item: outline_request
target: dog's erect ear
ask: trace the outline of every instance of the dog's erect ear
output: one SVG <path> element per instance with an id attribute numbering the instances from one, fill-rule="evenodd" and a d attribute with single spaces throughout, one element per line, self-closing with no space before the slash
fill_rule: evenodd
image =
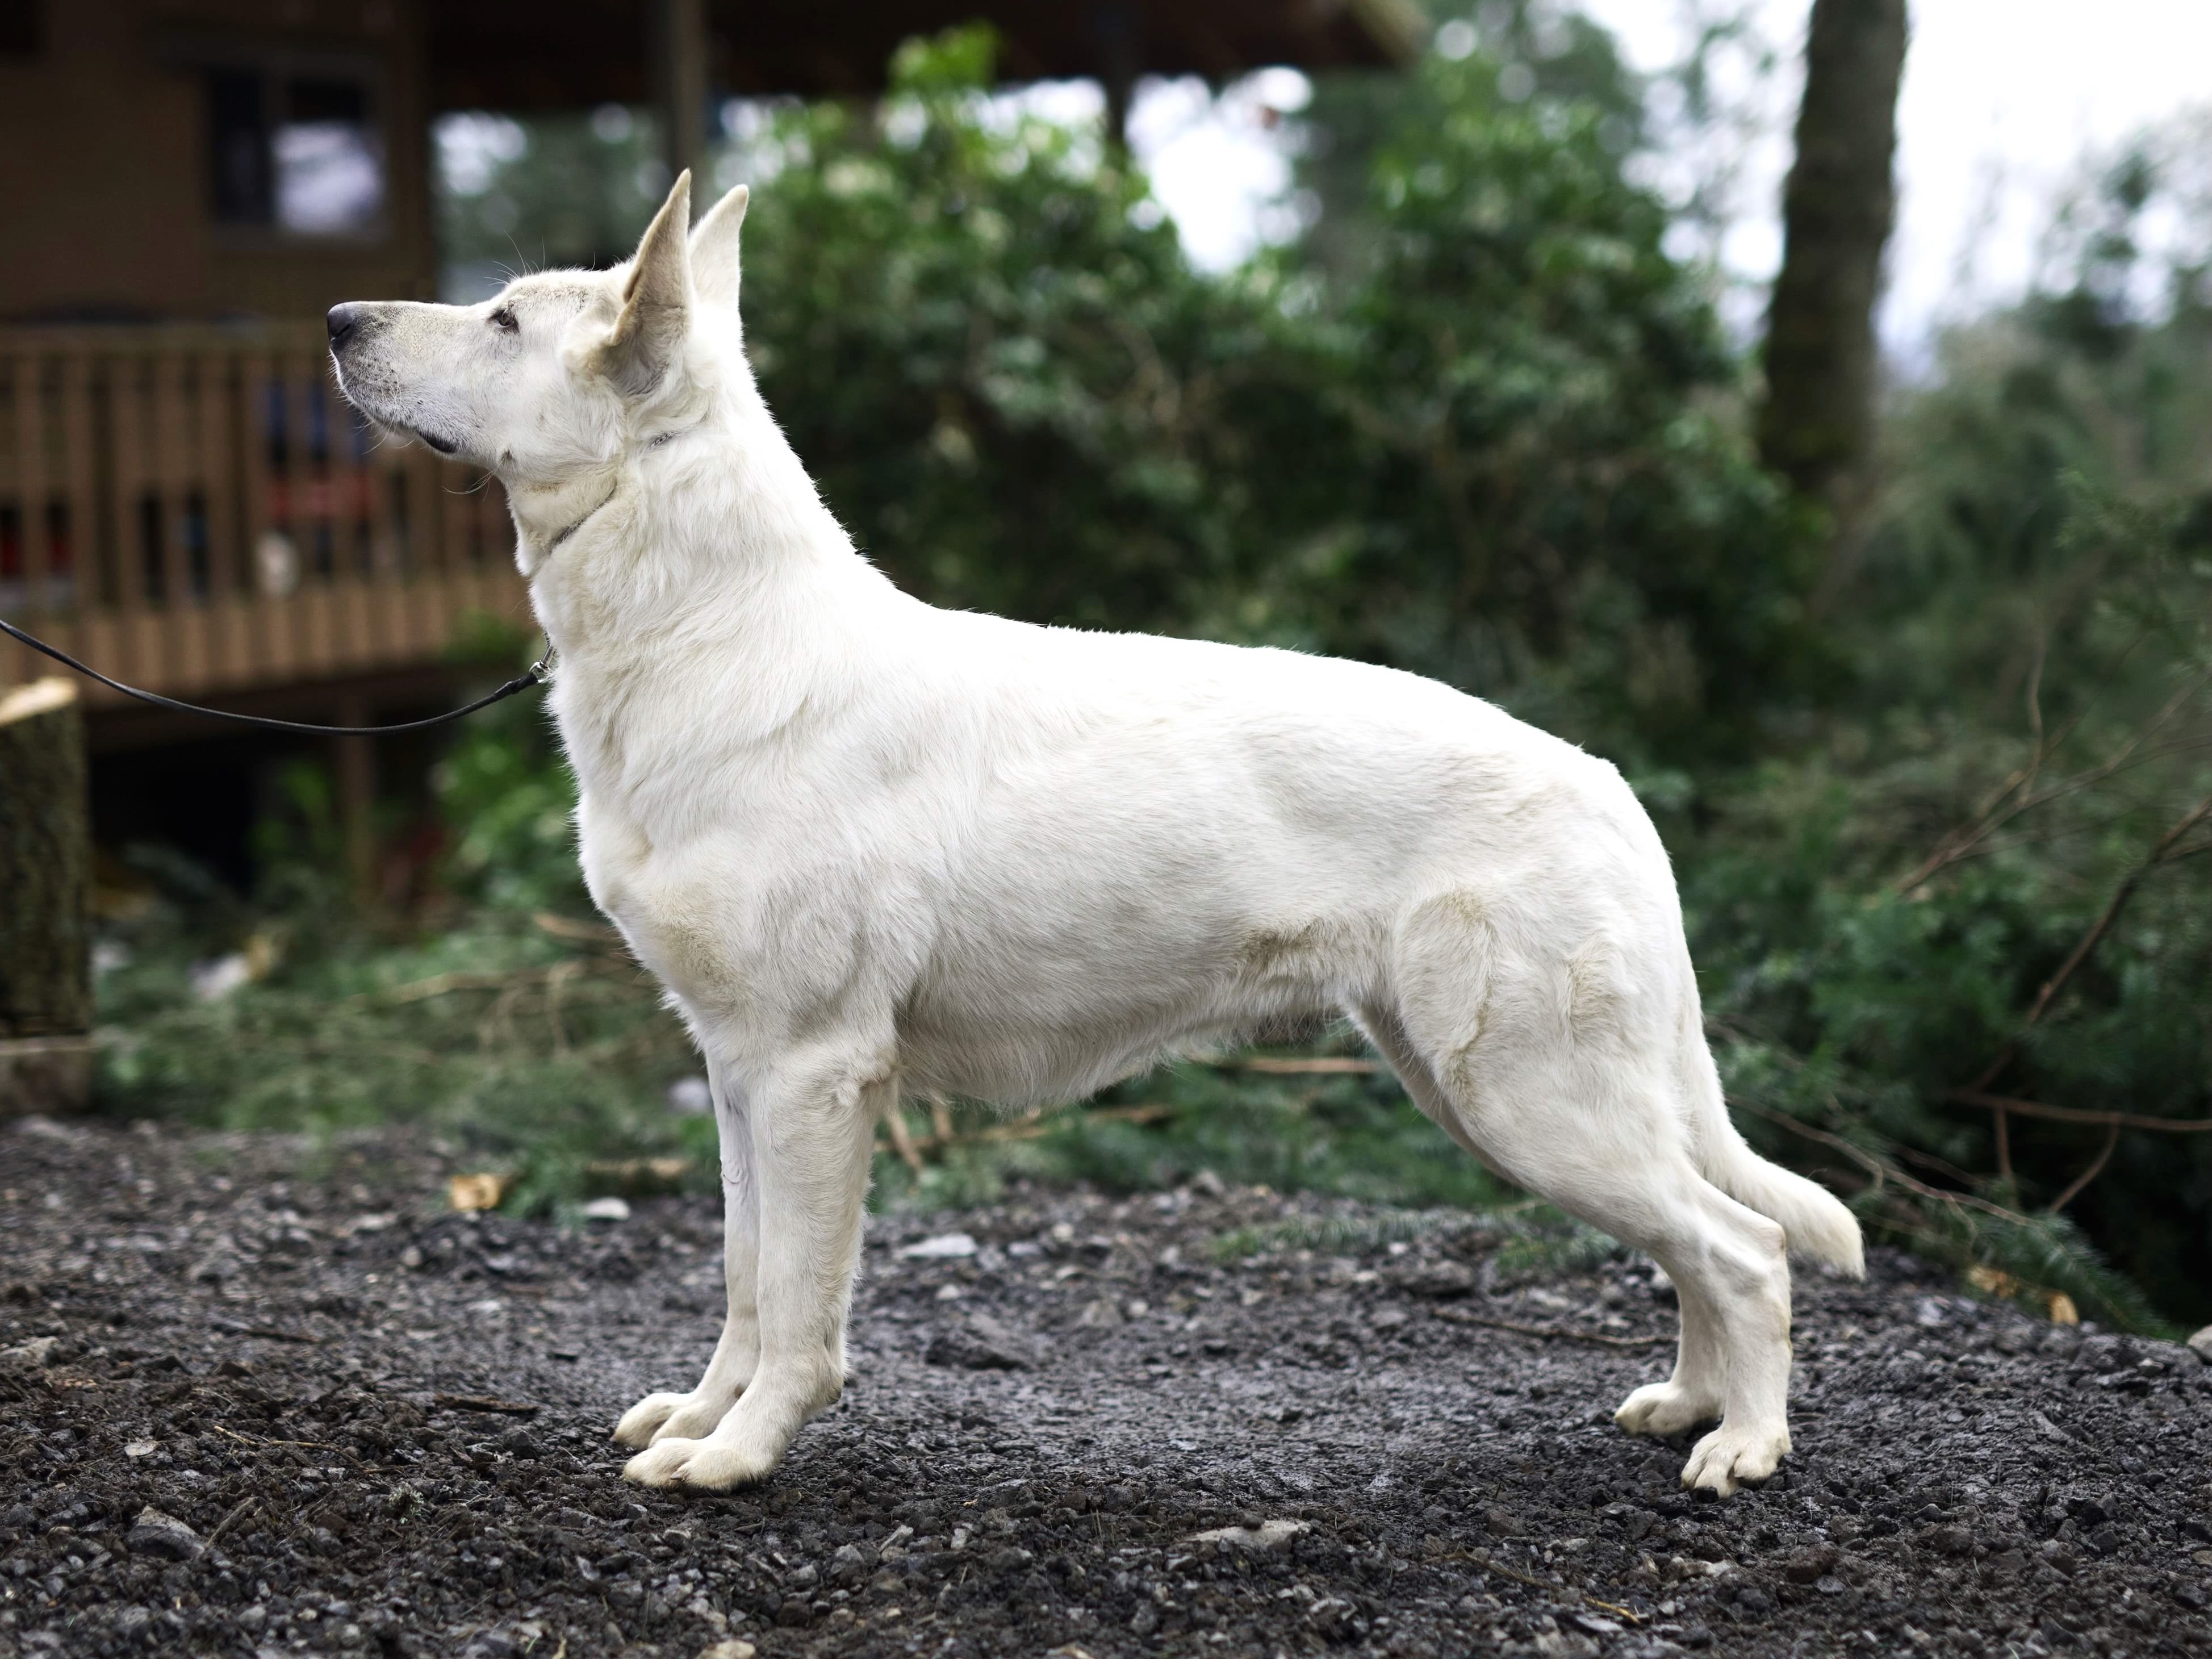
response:
<path id="1" fill-rule="evenodd" d="M 666 200 L 644 234 L 623 286 L 622 310 L 614 327 L 596 353 L 599 367 L 626 394 L 641 395 L 658 386 L 683 342 L 689 327 L 692 287 L 687 243 L 690 177 L 688 170 L 678 177 Z"/>
<path id="2" fill-rule="evenodd" d="M 707 214 L 691 233 L 690 246 L 691 271 L 697 295 L 704 301 L 735 308 L 738 302 L 740 279 L 739 234 L 749 201 L 749 187 L 741 184 L 730 190 Z"/>

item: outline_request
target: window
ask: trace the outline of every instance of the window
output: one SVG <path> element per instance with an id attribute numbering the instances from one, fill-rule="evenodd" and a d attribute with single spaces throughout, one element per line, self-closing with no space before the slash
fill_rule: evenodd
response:
<path id="1" fill-rule="evenodd" d="M 45 48 L 45 0 L 0 0 L 0 58 L 35 58 Z"/>
<path id="2" fill-rule="evenodd" d="M 206 71 L 210 142 L 211 200 L 218 223 L 312 238 L 363 238 L 383 229 L 386 186 L 383 145 L 367 76 L 327 72 L 295 73 L 259 67 L 222 66 Z"/>

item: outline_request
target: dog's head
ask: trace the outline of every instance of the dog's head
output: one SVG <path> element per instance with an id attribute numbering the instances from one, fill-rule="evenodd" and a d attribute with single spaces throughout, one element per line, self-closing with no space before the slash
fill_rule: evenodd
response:
<path id="1" fill-rule="evenodd" d="M 726 194 L 689 235 L 690 173 L 679 176 L 629 264 L 605 271 L 550 271 L 518 277 L 490 301 L 471 307 L 405 302 L 347 302 L 328 313 L 331 350 L 343 392 L 370 420 L 492 471 L 510 485 L 554 488 L 618 464 L 633 449 L 700 419 L 726 373 L 743 373 L 737 316 L 739 231 L 748 198 L 743 185 Z"/>

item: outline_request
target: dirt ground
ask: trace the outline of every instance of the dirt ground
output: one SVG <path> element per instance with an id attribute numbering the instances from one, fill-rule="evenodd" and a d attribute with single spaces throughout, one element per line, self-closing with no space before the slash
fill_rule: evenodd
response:
<path id="1" fill-rule="evenodd" d="M 32 1121 L 0 1135 L 0 1655 L 668 1656 L 1193 1655 L 2185 1653 L 2212 1648 L 2212 1370 L 2185 1349 L 2053 1328 L 1960 1297 L 1941 1273 L 1884 1252 L 1863 1286 L 1800 1275 L 1794 1455 L 1780 1478 L 1725 1502 L 1691 1501 L 1676 1486 L 1686 1445 L 1632 1441 L 1607 1420 L 1620 1395 L 1664 1371 L 1672 1295 L 1641 1262 L 1543 1269 L 1498 1229 L 1465 1221 L 1420 1232 L 1350 1206 L 1216 1188 L 1115 1201 L 1079 1192 L 1022 1192 L 991 1210 L 872 1223 L 849 1391 L 763 1490 L 704 1500 L 627 1487 L 607 1429 L 638 1395 L 693 1382 L 719 1326 L 718 1218 L 705 1199 L 659 1199 L 578 1231 L 447 1210 L 445 1159 L 397 1139 L 328 1146 Z M 1214 1242 L 1252 1227 L 1279 1248 L 1218 1263 Z M 905 1254 L 959 1233 L 973 1254 Z"/>

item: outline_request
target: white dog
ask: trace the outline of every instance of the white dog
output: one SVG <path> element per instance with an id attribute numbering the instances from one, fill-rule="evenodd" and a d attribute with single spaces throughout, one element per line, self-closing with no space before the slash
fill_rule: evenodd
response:
<path id="1" fill-rule="evenodd" d="M 766 1477 L 805 1421 L 838 1399 L 874 1127 L 906 1089 L 1018 1103 L 1080 1097 L 1187 1043 L 1335 1010 L 1354 1018 L 1425 1112 L 1493 1170 L 1657 1259 L 1680 1289 L 1682 1337 L 1672 1380 L 1635 1389 L 1616 1414 L 1628 1431 L 1662 1435 L 1719 1419 L 1691 1454 L 1682 1480 L 1723 1493 L 1771 1475 L 1787 1450 L 1790 1293 L 1784 1246 L 1853 1273 L 1863 1264 L 1858 1227 L 1832 1195 L 1752 1153 L 1725 1113 L 1666 854 L 1644 812 L 1612 767 L 1446 686 L 1391 670 L 1272 650 L 1049 629 L 932 608 L 899 592 L 854 549 L 760 398 L 743 349 L 738 307 L 742 186 L 689 234 L 689 176 L 680 179 L 625 270 L 529 275 L 479 307 L 355 303 L 331 312 L 331 347 L 344 391 L 371 419 L 493 470 L 507 487 L 536 614 L 560 657 L 550 702 L 578 780 L 582 866 L 593 897 L 667 989 L 703 1051 L 717 1106 L 726 1212 L 727 1326 L 696 1389 L 642 1399 L 616 1427 L 635 1481 L 720 1490 Z"/>

